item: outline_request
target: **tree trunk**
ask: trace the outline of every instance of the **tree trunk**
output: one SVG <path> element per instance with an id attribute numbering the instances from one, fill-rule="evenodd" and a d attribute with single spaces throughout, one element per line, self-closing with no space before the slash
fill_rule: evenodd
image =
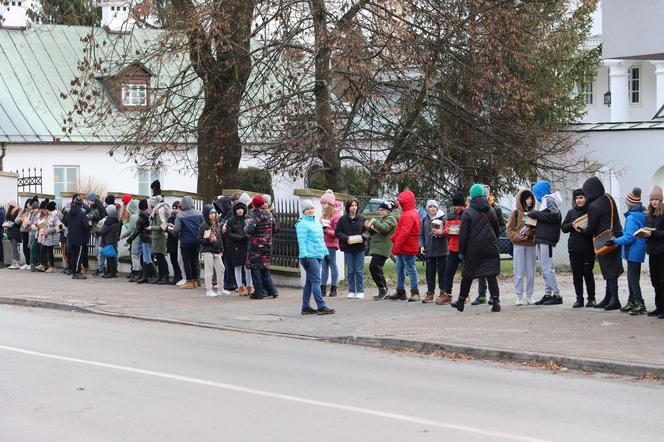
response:
<path id="1" fill-rule="evenodd" d="M 339 150 L 335 144 L 335 136 L 334 119 L 331 103 L 331 93 L 332 75 L 330 66 L 331 62 L 331 38 L 326 19 L 326 8 L 324 0 L 314 0 L 310 1 L 317 51 L 315 55 L 315 84 L 314 88 L 315 104 L 315 116 L 317 124 L 318 152 L 323 165 L 323 169 L 328 187 L 336 192 L 347 192 L 347 184 L 342 172 L 341 161 L 339 157 Z"/>

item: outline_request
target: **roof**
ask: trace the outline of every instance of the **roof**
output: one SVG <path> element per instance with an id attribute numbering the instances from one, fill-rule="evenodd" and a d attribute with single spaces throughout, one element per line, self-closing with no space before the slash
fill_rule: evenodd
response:
<path id="1" fill-rule="evenodd" d="M 606 131 L 642 130 L 655 129 L 664 129 L 664 121 L 660 120 L 650 120 L 652 121 L 630 122 L 616 122 L 594 123 L 584 123 L 574 124 L 568 127 L 567 131 L 577 132 Z"/>
<path id="2" fill-rule="evenodd" d="M 86 44 L 81 39 L 90 34 L 92 28 L 81 26 L 47 25 L 35 25 L 26 30 L 0 29 L 0 141 L 14 143 L 97 143 L 112 144 L 121 139 L 127 124 L 122 124 L 123 112 L 116 112 L 112 122 L 86 124 L 83 120 L 67 135 L 63 129 L 65 117 L 72 108 L 72 101 L 63 99 L 70 93 L 70 83 L 76 76 L 78 63 L 83 57 Z M 104 30 L 95 27 L 93 31 L 98 42 L 111 39 L 119 39 L 111 44 L 97 48 L 99 52 L 105 51 L 106 66 L 113 74 L 136 61 L 120 62 L 107 61 L 121 58 L 119 47 L 125 45 L 133 50 L 157 41 L 163 31 L 151 29 L 136 29 L 130 34 L 117 34 L 107 35 Z M 154 76 L 152 82 L 164 85 L 179 72 L 180 68 L 188 65 L 188 61 L 181 57 L 170 62 L 170 66 L 159 65 L 151 66 L 149 62 L 138 64 Z M 103 88 L 98 81 L 96 87 Z"/>

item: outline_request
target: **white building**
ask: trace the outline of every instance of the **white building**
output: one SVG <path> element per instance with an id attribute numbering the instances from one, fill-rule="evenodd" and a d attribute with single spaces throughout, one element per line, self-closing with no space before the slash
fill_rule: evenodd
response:
<path id="1" fill-rule="evenodd" d="M 603 170 L 610 179 L 606 179 L 607 188 L 620 202 L 634 186 L 642 187 L 644 202 L 653 184 L 664 185 L 664 70 L 664 35 L 660 25 L 664 20 L 664 2 L 653 0 L 603 0 L 600 4 L 594 20 L 593 35 L 588 42 L 589 47 L 602 44 L 602 64 L 595 78 L 591 79 L 580 91 L 585 95 L 587 115 L 574 129 L 583 137 L 576 150 L 581 155 L 586 155 L 604 166 Z"/>

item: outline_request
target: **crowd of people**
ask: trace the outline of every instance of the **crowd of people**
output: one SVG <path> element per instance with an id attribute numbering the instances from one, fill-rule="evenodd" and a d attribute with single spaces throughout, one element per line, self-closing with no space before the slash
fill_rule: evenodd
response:
<path id="1" fill-rule="evenodd" d="M 129 280 L 138 284 L 171 284 L 187 290 L 199 287 L 201 256 L 204 264 L 205 295 L 212 297 L 233 292 L 255 299 L 279 296 L 270 272 L 273 233 L 278 229 L 269 194 L 250 197 L 245 193 L 219 197 L 199 211 L 190 196 L 169 205 L 164 201 L 158 180 L 151 184 L 152 196 L 148 199 L 107 195 L 103 201 L 95 194 L 76 194 L 59 209 L 54 201 L 29 198 L 21 209 L 14 200 L 0 210 L 0 238 L 5 231 L 13 254 L 10 269 L 55 273 L 54 247 L 61 247 L 65 273 L 75 279 L 87 279 L 89 249 L 93 249 L 99 263 L 93 275 L 103 278 L 118 278 L 119 243 L 124 240 L 132 259 Z M 473 280 L 478 280 L 479 292 L 472 305 L 489 303 L 493 312 L 501 311 L 498 277 L 500 273 L 499 235 L 504 225 L 503 216 L 487 185 L 473 184 L 467 199 L 461 191 L 453 195 L 451 210 L 447 214 L 434 199 L 427 201 L 425 218 L 420 218 L 414 193 L 405 189 L 394 201 L 384 200 L 375 216 L 362 215 L 358 200 L 350 196 L 343 205 L 330 189 L 319 198 L 323 214 L 317 218 L 314 202 L 305 199 L 300 205 L 302 212 L 296 227 L 300 264 L 306 275 L 301 314 L 335 314 L 323 298 L 338 296 L 337 252 L 343 253 L 347 277 L 347 299 L 365 299 L 365 253 L 370 256 L 369 273 L 378 290 L 373 299 L 450 305 L 462 313 L 468 301 Z M 646 208 L 641 201 L 641 188 L 635 188 L 627 194 L 623 228 L 615 201 L 595 176 L 573 192 L 573 208 L 563 217 L 561 212 L 562 198 L 546 180 L 518 192 L 515 206 L 504 229 L 513 246 L 515 304 L 555 305 L 563 303 L 556 275 L 553 257 L 562 232 L 569 234 L 568 249 L 576 300 L 572 308 L 591 307 L 664 318 L 664 210 L 662 188 L 654 185 Z M 655 309 L 647 312 L 640 285 L 641 265 L 649 255 L 650 279 L 655 291 Z M 388 258 L 396 261 L 396 286 L 391 293 L 383 270 Z M 619 300 L 618 279 L 624 273 L 623 260 L 627 263 L 628 300 L 624 306 Z M 597 260 L 605 286 L 604 298 L 597 303 L 593 270 Z M 425 262 L 427 292 L 421 299 L 416 259 L 419 254 Z M 535 301 L 535 268 L 538 262 L 544 282 L 544 296 Z M 461 279 L 456 300 L 452 299 L 454 277 L 461 266 Z M 20 266 L 20 246 L 26 262 Z"/>

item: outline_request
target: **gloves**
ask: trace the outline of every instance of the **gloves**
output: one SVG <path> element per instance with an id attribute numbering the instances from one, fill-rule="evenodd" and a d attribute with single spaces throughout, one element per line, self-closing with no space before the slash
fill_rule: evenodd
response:
<path id="1" fill-rule="evenodd" d="M 610 247 L 615 245 L 615 241 L 614 240 L 610 240 L 604 243 L 606 244 L 604 244 L 606 247 Z"/>
<path id="2" fill-rule="evenodd" d="M 464 260 L 464 255 L 463 253 L 459 253 L 458 256 L 460 261 L 463 262 Z"/>

